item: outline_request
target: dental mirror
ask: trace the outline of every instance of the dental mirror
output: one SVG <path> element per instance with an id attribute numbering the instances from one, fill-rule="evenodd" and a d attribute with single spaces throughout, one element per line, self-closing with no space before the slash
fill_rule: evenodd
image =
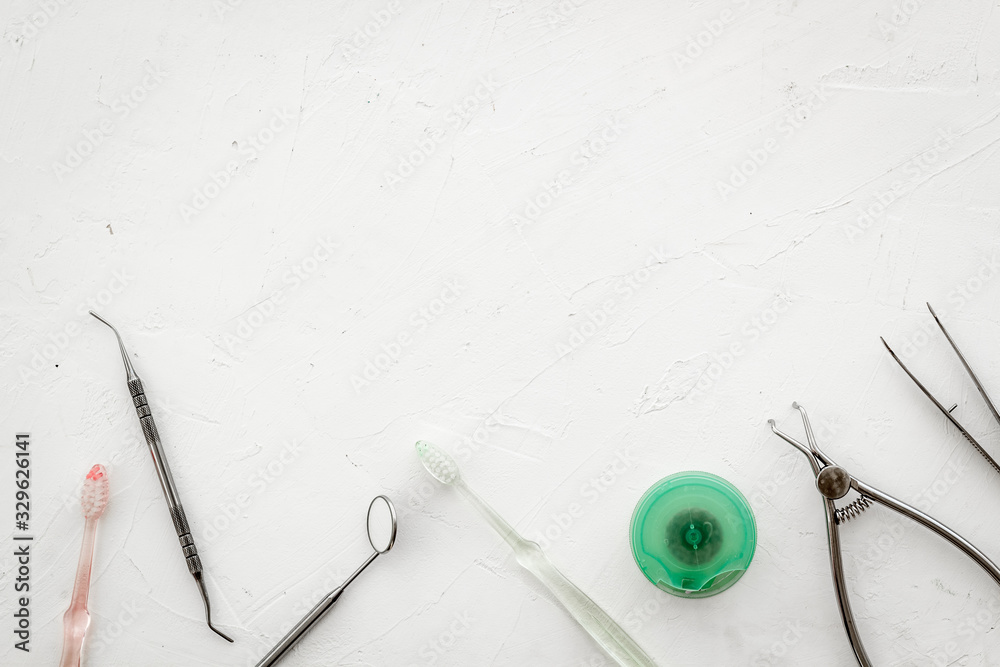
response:
<path id="1" fill-rule="evenodd" d="M 394 506 L 389 498 L 383 495 L 374 497 L 369 506 L 367 516 L 367 534 L 369 542 L 374 551 L 358 569 L 348 577 L 346 581 L 327 595 L 309 612 L 257 663 L 256 667 L 268 667 L 274 664 L 290 650 L 312 626 L 326 614 L 351 582 L 380 555 L 389 551 L 394 546 L 397 530 L 397 519 Z"/>
<path id="2" fill-rule="evenodd" d="M 367 519 L 367 528 L 369 541 L 374 550 L 379 554 L 387 553 L 393 546 L 396 538 L 397 526 L 395 509 L 390 500 L 384 494 L 374 497 L 369 507 Z"/>

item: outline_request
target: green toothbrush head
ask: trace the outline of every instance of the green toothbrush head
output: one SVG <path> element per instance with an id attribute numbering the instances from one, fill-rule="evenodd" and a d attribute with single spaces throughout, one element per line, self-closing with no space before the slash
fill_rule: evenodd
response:
<path id="1" fill-rule="evenodd" d="M 632 552 L 638 566 L 649 580 L 664 591 L 682 597 L 707 597 L 723 591 L 735 584 L 749 566 L 754 554 L 756 541 L 756 525 L 752 511 L 744 496 L 726 480 L 705 472 L 683 472 L 664 478 L 650 488 L 637 503 L 630 526 Z"/>
<path id="2" fill-rule="evenodd" d="M 458 480 L 460 475 L 457 463 L 451 456 L 435 445 L 427 441 L 419 440 L 415 445 L 417 453 L 423 465 L 432 476 L 440 482 L 446 484 L 452 484 Z"/>

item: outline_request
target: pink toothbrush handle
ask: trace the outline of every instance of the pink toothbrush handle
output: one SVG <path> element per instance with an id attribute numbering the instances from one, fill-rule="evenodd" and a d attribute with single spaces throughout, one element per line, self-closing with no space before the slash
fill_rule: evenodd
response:
<path id="1" fill-rule="evenodd" d="M 64 615 L 64 639 L 62 655 L 60 661 L 60 667 L 81 667 L 81 655 L 85 634 L 90 622 L 90 615 L 87 607 L 92 569 L 97 523 L 97 518 L 86 519 L 84 535 L 70 606 Z"/>

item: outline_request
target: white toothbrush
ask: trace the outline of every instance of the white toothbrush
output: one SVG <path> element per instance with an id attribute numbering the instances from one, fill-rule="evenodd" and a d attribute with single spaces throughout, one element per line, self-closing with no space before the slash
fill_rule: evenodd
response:
<path id="1" fill-rule="evenodd" d="M 416 446 L 417 452 L 424 466 L 432 476 L 440 482 L 456 487 L 491 526 L 512 548 L 518 562 L 550 590 L 564 607 L 607 653 L 621 665 L 628 667 L 655 667 L 655 663 L 629 635 L 601 608 L 559 571 L 548 559 L 538 544 L 523 537 L 498 514 L 461 479 L 458 466 L 454 459 L 435 445 L 425 441 L 417 441 Z"/>

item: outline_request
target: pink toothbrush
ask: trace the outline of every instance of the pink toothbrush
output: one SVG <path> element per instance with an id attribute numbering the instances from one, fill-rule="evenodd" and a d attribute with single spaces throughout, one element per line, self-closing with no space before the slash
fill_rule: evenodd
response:
<path id="1" fill-rule="evenodd" d="M 64 644 L 59 667 L 79 667 L 81 663 L 81 653 L 85 634 L 90 622 L 90 615 L 87 607 L 92 569 L 97 523 L 107 507 L 109 496 L 109 486 L 106 469 L 98 463 L 89 470 L 83 486 L 81 502 L 83 514 L 86 520 L 83 541 L 70 605 L 64 616 Z"/>

